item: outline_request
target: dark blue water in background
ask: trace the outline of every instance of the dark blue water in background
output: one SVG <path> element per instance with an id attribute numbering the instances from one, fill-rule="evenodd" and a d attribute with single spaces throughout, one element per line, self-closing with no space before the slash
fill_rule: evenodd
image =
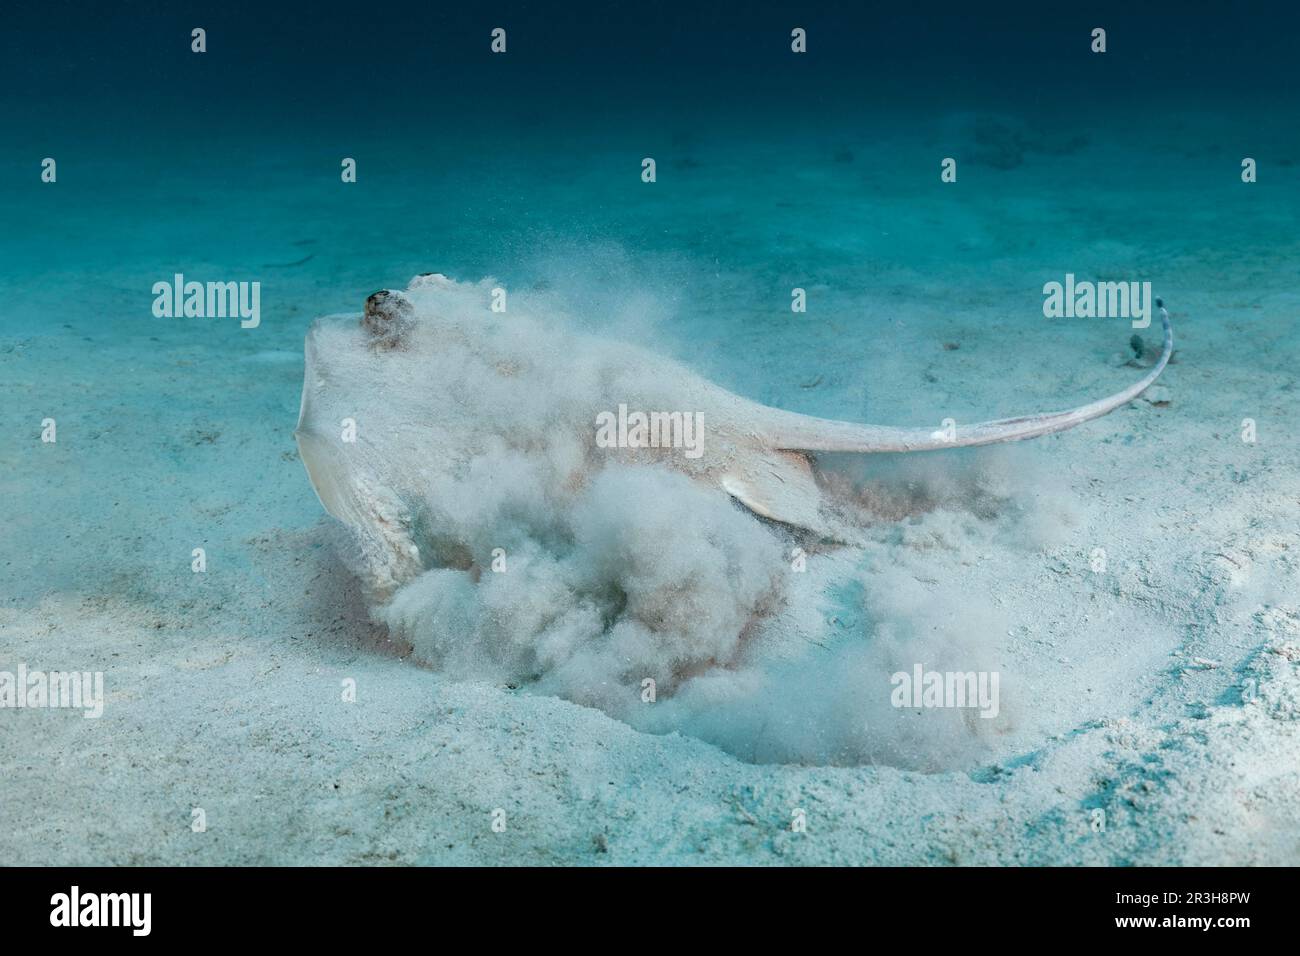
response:
<path id="1" fill-rule="evenodd" d="M 588 173 L 601 177 L 590 153 L 625 154 L 634 174 L 643 155 L 688 173 L 700 167 L 693 143 L 784 148 L 825 141 L 827 165 L 892 137 L 903 146 L 889 175 L 896 185 L 934 181 L 934 150 L 964 158 L 972 128 L 943 124 L 952 115 L 991 113 L 1052 128 L 1063 142 L 1122 145 L 1190 110 L 1197 115 L 1158 142 L 1163 181 L 1186 187 L 1185 204 L 1202 202 L 1195 163 L 1178 170 L 1180 150 L 1211 147 L 1293 164 L 1300 68 L 1295 7 L 1279 3 L 803 4 L 389 3 L 307 4 L 128 2 L 113 4 L 11 3 L 0 31 L 0 198 L 19 206 L 40 157 L 61 158 L 64 193 L 93 190 L 96 203 L 145 184 L 208 195 L 255 180 L 271 192 L 314 175 L 336 182 L 339 156 L 358 157 L 363 188 L 332 199 L 334 221 L 362 223 L 379 206 L 404 204 L 417 216 L 424 197 L 437 192 L 444 205 L 429 212 L 431 228 L 460 214 L 440 185 L 472 171 L 496 176 L 495 232 L 523 236 L 542 219 L 562 232 L 624 236 L 599 207 L 609 199 L 596 189 L 577 221 L 566 222 L 544 194 Z M 1085 195 L 1109 179 L 1072 176 L 1057 182 L 1057 195 Z M 992 177 L 979 186 L 985 196 L 1016 189 L 1015 178 Z M 508 54 L 491 55 L 489 31 L 499 25 L 508 31 Z M 1244 123 L 1239 144 L 1203 116 Z M 809 53 L 791 54 L 790 30 L 807 29 Z M 191 53 L 190 30 L 207 29 L 208 53 Z M 1090 31 L 1107 29 L 1107 53 L 1090 52 Z M 743 175 L 730 177 L 738 197 L 757 187 Z M 992 165 L 1018 165 L 1016 145 Z M 791 157 L 789 175 L 811 165 L 802 157 Z"/>
<path id="2" fill-rule="evenodd" d="M 431 123 L 439 116 L 491 115 L 501 120 L 582 126 L 616 118 L 625 123 L 672 120 L 683 113 L 722 122 L 768 123 L 774 134 L 799 132 L 793 109 L 836 111 L 847 120 L 906 109 L 940 112 L 1011 107 L 1047 113 L 1178 109 L 1189 104 L 1296 103 L 1298 18 L 1294 5 L 1279 3 L 696 3 L 373 3 L 333 4 L 129 2 L 116 4 L 20 3 L 8 5 L 0 41 L 0 93 L 6 115 L 23 123 L 5 126 L 8 147 L 75 145 L 78 136 L 101 134 L 127 141 L 169 133 L 161 151 L 207 135 L 211 146 L 236 156 L 254 127 L 331 137 L 383 135 L 393 124 Z M 497 25 L 508 30 L 508 55 L 489 56 L 489 30 Z M 791 56 L 789 32 L 796 25 L 808 30 L 809 54 Z M 188 33 L 196 25 L 208 30 L 208 53 L 191 54 Z M 1098 26 L 1109 31 L 1105 56 L 1090 53 L 1090 30 Z"/>

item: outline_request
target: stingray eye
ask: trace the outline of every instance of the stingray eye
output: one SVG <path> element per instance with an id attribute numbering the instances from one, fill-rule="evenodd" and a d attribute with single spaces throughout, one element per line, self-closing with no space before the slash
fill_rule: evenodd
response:
<path id="1" fill-rule="evenodd" d="M 400 293 L 389 290 L 379 290 L 366 299 L 362 326 L 370 336 L 372 347 L 391 349 L 401 346 L 413 323 L 414 310 L 410 301 Z"/>

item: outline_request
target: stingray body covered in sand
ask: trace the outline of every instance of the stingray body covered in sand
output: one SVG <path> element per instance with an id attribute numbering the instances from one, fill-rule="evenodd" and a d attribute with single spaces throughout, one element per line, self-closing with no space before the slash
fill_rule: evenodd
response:
<path id="1" fill-rule="evenodd" d="M 845 541 L 815 474 L 815 453 L 904 453 L 1019 440 L 1061 431 L 1105 414 L 1138 396 L 1165 368 L 1173 343 L 1166 313 L 1163 355 L 1144 378 L 1117 394 L 1068 411 L 1038 414 L 937 431 L 824 420 L 766 406 L 726 391 L 666 357 L 623 343 L 582 334 L 531 310 L 516 297 L 507 312 L 492 311 L 492 281 L 470 285 L 432 274 L 415 278 L 406 291 L 371 295 L 363 316 L 322 318 L 306 338 L 306 375 L 296 438 L 309 476 L 325 509 L 352 530 L 356 565 L 378 618 L 408 633 L 419 657 L 437 662 L 471 657 L 509 680 L 539 679 L 583 659 L 581 684 L 636 684 L 647 672 L 665 686 L 731 659 L 755 621 L 782 596 L 783 549 L 793 535 L 807 541 Z M 604 662 L 591 671 L 592 653 Z"/>

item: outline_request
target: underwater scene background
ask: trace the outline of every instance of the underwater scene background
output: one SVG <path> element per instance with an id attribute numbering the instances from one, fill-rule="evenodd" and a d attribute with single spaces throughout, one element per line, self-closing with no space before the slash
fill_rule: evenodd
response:
<path id="1" fill-rule="evenodd" d="M 103 717 L 0 708 L 0 856 L 17 863 L 1295 863 L 1299 855 L 1300 449 L 1296 441 L 1300 179 L 1295 10 L 1281 4 L 432 4 L 56 3 L 10 5 L 0 35 L 0 666 L 104 672 Z M 1119 390 L 1148 370 L 1159 335 L 1122 317 L 1047 316 L 1044 285 L 1067 280 L 1150 283 L 1174 319 L 1175 358 L 1143 399 L 1067 434 L 1015 446 L 824 462 L 833 483 L 868 519 L 853 547 L 814 549 L 740 655 L 649 709 L 592 695 L 586 668 L 506 677 L 483 661 L 565 604 L 476 605 L 464 641 L 483 654 L 443 667 L 365 601 L 341 534 L 313 494 L 294 442 L 309 325 L 427 272 L 498 283 L 559 326 L 660 353 L 748 399 L 827 418 L 926 428 L 1073 407 Z M 734 507 L 724 497 L 689 508 L 668 484 L 596 516 L 640 530 L 655 560 L 617 570 L 624 589 L 690 578 L 701 548 L 691 529 Z M 1002 706 L 996 720 L 891 705 L 889 675 L 914 666 L 999 673 Z M 258 320 L 156 314 L 154 286 L 175 278 L 259 284 Z M 736 538 L 786 555 L 798 540 L 738 510 Z M 703 576 L 689 585 L 701 608 L 735 599 L 730 585 Z M 188 826 L 197 806 L 214 825 L 201 835 Z"/>

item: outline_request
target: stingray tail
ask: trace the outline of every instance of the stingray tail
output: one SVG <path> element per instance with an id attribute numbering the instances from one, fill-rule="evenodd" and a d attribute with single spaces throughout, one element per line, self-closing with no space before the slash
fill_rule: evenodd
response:
<path id="1" fill-rule="evenodd" d="M 1063 431 L 1106 414 L 1138 397 L 1157 379 L 1169 361 L 1173 348 L 1172 326 L 1162 299 L 1156 298 L 1161 317 L 1164 337 L 1161 355 L 1152 370 L 1140 380 L 1122 391 L 1089 404 L 1065 411 L 1035 414 L 937 430 L 911 429 L 850 423 L 784 412 L 770 432 L 774 447 L 784 450 L 860 453 L 924 451 L 1024 440 Z"/>

